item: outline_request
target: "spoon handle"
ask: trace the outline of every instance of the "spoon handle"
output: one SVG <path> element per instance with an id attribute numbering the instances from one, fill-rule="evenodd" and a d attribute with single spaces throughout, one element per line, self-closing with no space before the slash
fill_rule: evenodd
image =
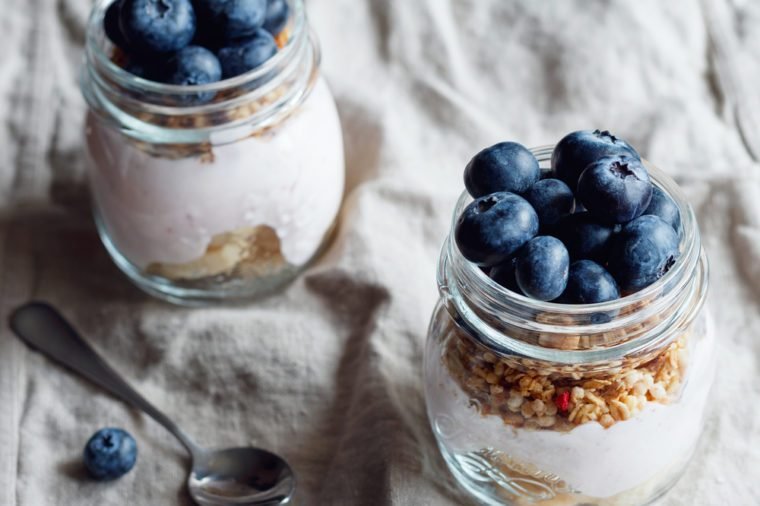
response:
<path id="1" fill-rule="evenodd" d="M 199 447 L 165 415 L 151 404 L 123 380 L 121 376 L 105 362 L 64 318 L 56 309 L 44 302 L 30 302 L 16 309 L 10 316 L 10 328 L 27 344 L 50 358 L 78 373 L 122 400 L 140 409 L 162 425 L 178 439 L 192 455 L 199 453 Z"/>

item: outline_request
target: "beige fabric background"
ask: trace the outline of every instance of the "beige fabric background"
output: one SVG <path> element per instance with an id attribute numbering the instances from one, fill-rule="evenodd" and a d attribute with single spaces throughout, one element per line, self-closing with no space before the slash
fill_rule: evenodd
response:
<path id="1" fill-rule="evenodd" d="M 595 127 L 613 129 L 682 183 L 697 210 L 713 270 L 709 307 L 718 322 L 720 367 L 702 445 L 683 479 L 662 505 L 760 505 L 760 168 L 753 157 L 759 155 L 760 3 L 749 0 L 604 1 L 600 0 L 308 0 L 308 10 L 324 49 L 323 68 L 335 94 L 345 133 L 348 185 L 338 238 L 324 257 L 282 294 L 244 307 L 186 310 L 151 300 L 129 284 L 110 261 L 98 241 L 89 213 L 81 153 L 83 104 L 76 83 L 89 0 L 0 0 L 0 317 L 27 298 L 43 298 L 58 305 L 108 359 L 146 395 L 205 444 L 257 444 L 285 455 L 300 475 L 299 505 L 445 505 L 465 502 L 450 487 L 425 419 L 420 367 L 427 321 L 437 296 L 433 272 L 466 161 L 478 149 L 500 140 L 515 139 L 529 145 L 551 143 L 570 130 Z M 161 427 L 19 345 L 4 324 L 0 330 L 0 506 L 186 504 L 184 451 Z M 138 439 L 141 457 L 135 470 L 115 484 L 97 484 L 84 479 L 78 463 L 83 443 L 96 428 L 113 424 L 127 427 Z"/>

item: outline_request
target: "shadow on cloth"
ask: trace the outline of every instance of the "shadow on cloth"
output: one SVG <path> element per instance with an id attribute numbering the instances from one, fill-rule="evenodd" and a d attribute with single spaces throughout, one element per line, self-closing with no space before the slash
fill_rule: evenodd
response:
<path id="1" fill-rule="evenodd" d="M 333 444 L 332 453 L 325 458 L 325 467 L 317 496 L 323 504 L 341 504 L 351 497 L 374 498 L 369 504 L 388 504 L 397 492 L 409 490 L 413 485 L 419 486 L 421 474 L 432 478 L 431 497 L 440 496 L 456 497 L 456 493 L 445 486 L 448 480 L 439 477 L 448 476 L 425 417 L 424 400 L 419 383 L 413 381 L 404 373 L 397 374 L 389 361 L 395 352 L 384 333 L 392 330 L 377 327 L 391 301 L 391 295 L 384 286 L 338 270 L 329 270 L 307 277 L 306 284 L 321 300 L 335 320 L 335 327 L 345 331 L 343 352 L 335 377 L 336 392 L 333 403 L 327 408 L 317 433 L 333 432 L 339 436 Z M 397 336 L 400 341 L 413 340 L 419 336 Z M 421 355 L 421 350 L 410 350 L 403 352 Z"/>
<path id="2" fill-rule="evenodd" d="M 18 208 L 12 215 L 0 216 L 0 230 L 6 231 L 3 255 L 7 266 L 12 263 L 14 271 L 8 274 L 18 284 L 24 284 L 28 286 L 14 286 L 14 292 L 28 294 L 29 298 L 43 297 L 53 303 L 67 306 L 76 301 L 76 306 L 83 307 L 96 303 L 103 304 L 112 301 L 137 303 L 147 300 L 146 296 L 130 283 L 112 262 L 99 240 L 91 215 L 80 210 L 66 210 L 59 208 L 26 206 Z"/>

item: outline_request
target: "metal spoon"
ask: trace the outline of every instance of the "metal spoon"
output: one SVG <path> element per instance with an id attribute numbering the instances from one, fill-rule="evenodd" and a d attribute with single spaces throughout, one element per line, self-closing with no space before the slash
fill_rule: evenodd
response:
<path id="1" fill-rule="evenodd" d="M 192 469 L 187 481 L 190 494 L 199 505 L 276 505 L 288 503 L 292 497 L 295 489 L 295 475 L 284 459 L 268 451 L 251 447 L 245 447 L 211 450 L 199 447 L 167 417 L 152 405 L 133 389 L 104 361 L 53 307 L 43 302 L 32 302 L 17 308 L 10 317 L 10 326 L 17 335 L 30 346 L 71 369 L 128 403 L 140 409 L 162 425 L 182 443 L 192 457 Z"/>

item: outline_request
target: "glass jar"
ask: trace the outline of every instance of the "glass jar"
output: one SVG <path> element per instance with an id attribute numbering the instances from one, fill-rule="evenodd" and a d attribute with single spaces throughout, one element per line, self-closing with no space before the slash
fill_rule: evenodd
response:
<path id="1" fill-rule="evenodd" d="M 290 20 L 277 39 L 280 51 L 263 65 L 245 74 L 218 82 L 192 87 L 157 83 L 134 76 L 114 62 L 123 56 L 110 42 L 103 31 L 103 17 L 110 0 L 100 0 L 93 10 L 87 27 L 85 64 L 80 84 L 89 107 L 86 120 L 86 150 L 96 223 L 101 239 L 118 267 L 141 288 L 154 295 L 177 303 L 200 303 L 231 298 L 244 298 L 273 290 L 290 280 L 317 255 L 331 234 L 341 204 L 345 178 L 341 127 L 333 98 L 319 71 L 320 54 L 317 41 L 308 24 L 302 0 L 290 0 Z"/>
<path id="2" fill-rule="evenodd" d="M 563 305 L 530 299 L 499 286 L 475 265 L 463 258 L 450 234 L 443 248 L 438 269 L 439 301 L 432 316 L 425 353 L 425 390 L 428 416 L 442 455 L 460 485 L 486 504 L 591 505 L 644 505 L 665 492 L 676 482 L 694 451 L 700 432 L 714 370 L 714 337 L 708 316 L 702 309 L 708 283 L 708 266 L 693 211 L 674 182 L 655 167 L 648 165 L 653 182 L 672 196 L 679 206 L 682 222 L 679 259 L 659 281 L 639 292 L 611 302 L 589 305 Z M 552 147 L 533 149 L 544 170 L 549 166 Z M 453 223 L 472 199 L 465 193 L 456 206 Z"/>

